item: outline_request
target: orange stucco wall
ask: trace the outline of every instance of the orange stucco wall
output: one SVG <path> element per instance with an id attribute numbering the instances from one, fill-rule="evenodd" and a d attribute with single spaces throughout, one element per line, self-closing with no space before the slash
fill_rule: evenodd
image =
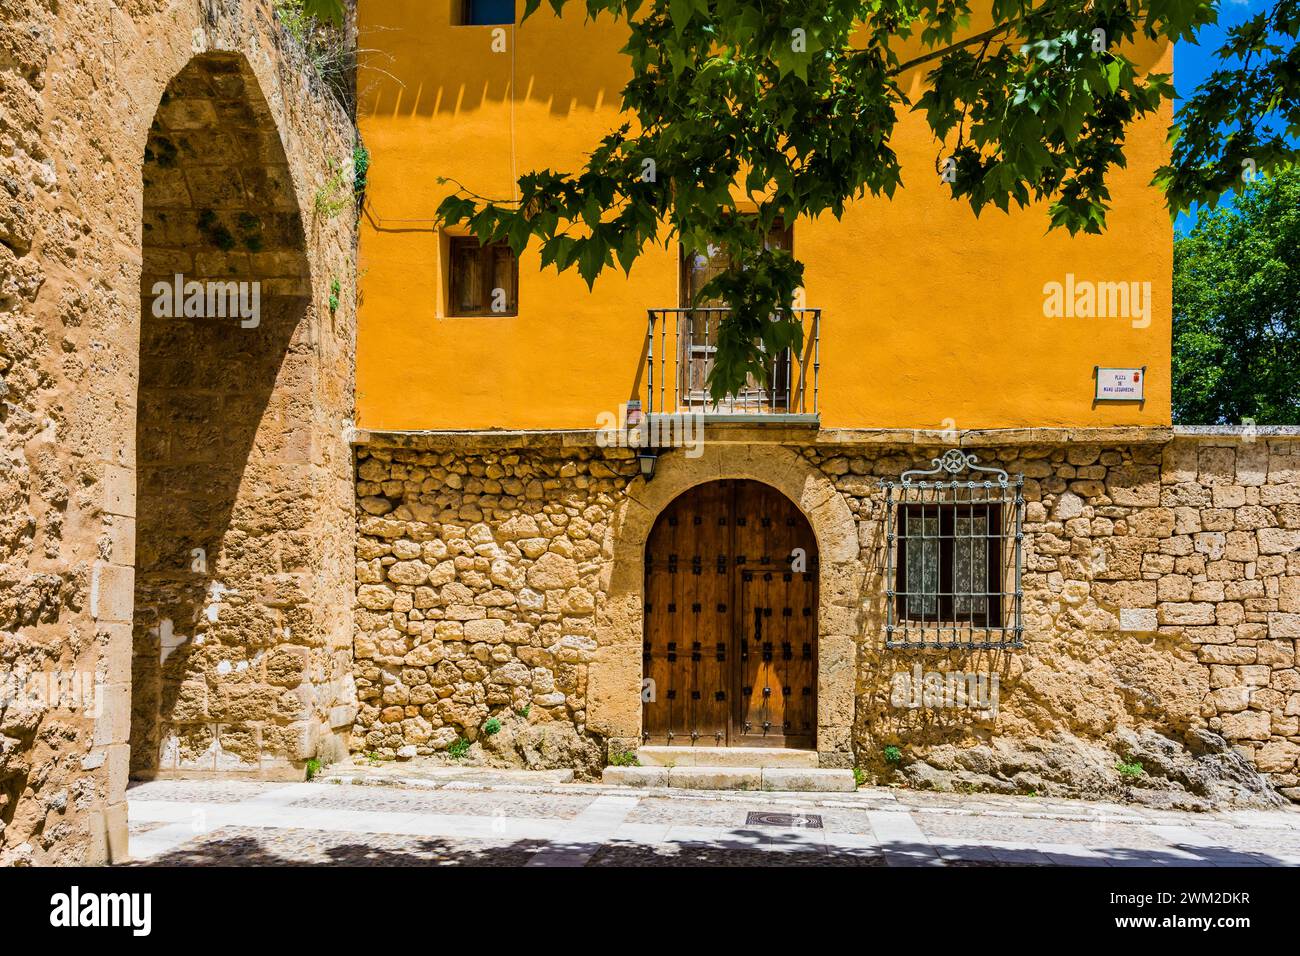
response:
<path id="1" fill-rule="evenodd" d="M 360 127 L 372 155 L 368 207 L 362 224 L 358 368 L 358 425 L 372 429 L 589 428 L 637 392 L 648 308 L 677 306 L 678 249 L 655 248 L 627 276 L 610 270 L 589 293 L 577 274 L 540 271 L 535 251 L 521 258 L 519 315 L 452 319 L 444 311 L 446 242 L 431 220 L 448 190 L 437 177 L 455 179 L 480 196 L 511 197 L 515 177 L 533 168 L 578 169 L 586 150 L 618 123 L 619 93 L 628 73 L 619 26 L 606 19 L 588 24 L 577 10 L 559 20 L 544 9 L 521 27 L 505 27 L 507 52 L 492 51 L 493 28 L 452 26 L 452 0 L 361 0 L 358 45 L 370 50 L 359 73 Z M 1046 209 L 974 216 L 967 205 L 952 200 L 934 172 L 939 147 L 918 115 L 904 115 L 894 137 L 906 184 L 893 200 L 858 200 L 839 221 L 827 216 L 794 224 L 795 251 L 806 264 L 806 305 L 823 309 L 820 400 L 823 427 L 972 428 L 1169 423 L 1171 227 L 1150 176 L 1166 155 L 1168 112 L 1131 130 L 1127 144 L 1128 168 L 1114 173 L 1109 231 L 1098 238 L 1046 232 Z M 1151 322 L 1141 329 L 1125 318 L 1046 318 L 1043 285 L 1066 280 L 1067 273 L 1092 282 L 1151 282 Z M 1096 366 L 1148 367 L 1145 403 L 1095 404 L 1092 370 Z M 1140 47 L 1138 61 L 1163 73 L 1172 69 L 1169 47 Z"/>

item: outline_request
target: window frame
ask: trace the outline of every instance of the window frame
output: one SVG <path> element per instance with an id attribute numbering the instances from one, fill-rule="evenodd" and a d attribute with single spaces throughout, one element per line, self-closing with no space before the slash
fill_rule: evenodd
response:
<path id="1" fill-rule="evenodd" d="M 445 313 L 448 317 L 488 317 L 501 318 L 517 316 L 519 311 L 519 258 L 504 240 L 485 244 L 474 236 L 450 235 L 447 250 L 448 259 L 446 308 Z M 478 265 L 479 273 L 489 285 L 476 290 L 476 298 L 483 305 L 475 307 L 462 307 L 461 285 L 458 279 L 458 256 L 466 249 L 476 252 L 481 261 Z M 496 275 L 492 254 L 503 249 L 510 257 L 510 278 L 511 284 L 506 311 L 494 311 L 491 307 L 492 276 Z"/>
<path id="2" fill-rule="evenodd" d="M 1006 505 L 974 502 L 900 504 L 897 509 L 898 545 L 895 584 L 896 620 L 941 624 L 968 622 L 972 627 L 998 627 L 1003 619 L 1003 594 L 1000 581 L 1003 564 L 1003 512 Z M 907 526 L 915 516 L 924 519 L 930 510 L 936 511 L 939 519 L 939 577 L 934 614 L 912 613 L 907 600 L 926 596 L 921 592 L 909 592 L 907 584 L 907 543 L 927 540 L 919 536 L 909 536 Z M 956 546 L 959 537 L 955 532 L 956 519 L 964 513 L 972 518 L 984 516 L 988 522 L 985 545 L 986 553 L 985 593 L 957 593 L 955 588 Z M 959 596 L 972 602 L 972 611 L 959 616 L 954 609 Z M 987 601 L 987 610 L 981 614 L 974 611 L 974 601 Z"/>
<path id="3" fill-rule="evenodd" d="M 495 26 L 516 25 L 518 16 L 517 2 L 512 2 L 512 13 L 511 20 L 475 22 L 471 17 L 475 0 L 461 0 L 452 7 L 456 12 L 456 18 L 453 23 L 454 26 L 487 27 Z"/>
<path id="4" fill-rule="evenodd" d="M 678 308 L 686 314 L 684 326 L 677 341 L 677 389 L 688 408 L 716 408 L 702 381 L 716 356 L 716 323 L 721 323 L 721 314 L 731 307 L 721 300 L 706 300 L 696 305 L 693 299 L 709 278 L 695 288 L 692 256 L 683 242 L 678 241 Z M 729 398 L 727 404 L 742 409 L 764 408 L 785 413 L 791 411 L 795 393 L 792 368 L 794 362 L 790 348 L 767 359 L 767 371 L 762 382 L 754 381 Z M 778 217 L 764 237 L 764 248 L 780 248 L 794 254 L 794 225 Z M 730 265 L 733 260 L 729 248 L 719 243 L 716 257 Z M 758 212 L 744 211 L 736 214 L 742 220 L 757 220 Z M 698 327 L 701 315 L 705 326 L 702 336 Z"/>

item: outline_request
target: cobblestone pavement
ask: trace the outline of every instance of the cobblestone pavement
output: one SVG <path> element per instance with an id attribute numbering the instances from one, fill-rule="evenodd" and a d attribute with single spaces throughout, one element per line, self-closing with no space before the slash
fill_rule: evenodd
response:
<path id="1" fill-rule="evenodd" d="M 1202 814 L 1043 798 L 943 794 L 881 789 L 835 794 L 728 793 L 673 790 L 642 790 L 557 782 L 558 777 L 486 772 L 461 772 L 398 786 L 381 778 L 293 784 L 227 781 L 156 781 L 129 788 L 132 861 L 144 865 L 623 866 L 872 866 L 1071 865 L 1094 866 L 1300 866 L 1300 810 L 1238 811 Z"/>

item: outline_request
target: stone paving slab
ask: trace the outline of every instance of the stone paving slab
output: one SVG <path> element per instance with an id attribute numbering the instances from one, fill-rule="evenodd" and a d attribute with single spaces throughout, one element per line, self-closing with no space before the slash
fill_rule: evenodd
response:
<path id="1" fill-rule="evenodd" d="M 512 783 L 543 784 L 566 784 L 575 780 L 572 769 L 550 770 L 530 770 L 466 766 L 462 764 L 447 764 L 427 758 L 412 760 L 408 762 L 371 762 L 364 759 L 354 759 L 327 767 L 317 779 L 323 783 L 342 783 L 437 788 L 457 784 L 467 784 L 473 786 L 493 786 Z"/>
<path id="2" fill-rule="evenodd" d="M 838 854 L 786 853 L 761 847 L 723 848 L 708 844 L 649 845 L 614 841 L 600 848 L 585 865 L 595 867 L 609 866 L 618 867 L 697 866 L 720 867 L 792 866 L 860 866 L 877 867 L 886 865 L 883 857 L 877 853 L 851 852 Z"/>
<path id="3" fill-rule="evenodd" d="M 128 800 L 144 799 L 183 802 L 226 803 L 233 804 L 285 787 L 284 783 L 264 781 L 163 779 L 146 782 L 131 783 L 126 791 Z"/>
<path id="4" fill-rule="evenodd" d="M 1147 848 L 1161 848 L 1168 842 L 1149 832 L 1146 826 L 1105 821 L 1095 823 L 1072 820 L 1052 820 L 1017 818 L 921 814 L 913 815 L 922 831 L 931 838 L 961 838 L 969 840 L 1009 840 L 1026 843 L 1069 844 L 1084 846 L 1106 846 L 1119 839 L 1129 846 Z"/>
<path id="5" fill-rule="evenodd" d="M 528 862 L 527 866 L 565 867 L 584 866 L 593 854 L 603 845 L 608 842 L 625 821 L 628 814 L 636 805 L 639 799 L 629 796 L 601 796 L 591 801 L 587 807 L 560 830 L 550 844 L 537 852 Z"/>
<path id="6" fill-rule="evenodd" d="M 591 803 L 591 796 L 504 791 L 470 792 L 458 790 L 411 791 L 386 788 L 334 786 L 294 801 L 291 806 L 318 809 L 381 809 L 405 812 L 425 812 L 446 814 L 547 816 L 565 819 L 576 817 Z"/>
<path id="7" fill-rule="evenodd" d="M 143 862 L 183 865 L 272 865 L 335 862 L 362 865 L 680 866 L 684 865 L 979 866 L 1300 866 L 1300 812 L 1181 813 L 1029 798 L 977 798 L 964 803 L 954 796 L 878 790 L 839 794 L 728 793 L 527 782 L 525 776 L 498 783 L 468 773 L 441 787 L 342 786 L 321 783 L 273 784 L 233 790 L 223 782 L 157 781 L 130 789 L 131 853 Z M 750 812 L 820 816 L 822 827 L 751 824 Z"/>
<path id="8" fill-rule="evenodd" d="M 160 866 L 265 866 L 334 865 L 400 867 L 421 866 L 522 866 L 547 843 L 543 841 L 501 841 L 409 836 L 379 833 L 360 836 L 354 832 L 301 829 L 274 829 L 246 827 L 224 827 L 137 865 Z"/>

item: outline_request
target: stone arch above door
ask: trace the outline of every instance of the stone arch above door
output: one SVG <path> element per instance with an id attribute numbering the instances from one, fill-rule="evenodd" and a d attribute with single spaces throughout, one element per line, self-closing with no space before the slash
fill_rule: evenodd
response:
<path id="1" fill-rule="evenodd" d="M 866 573 L 860 560 L 856 520 L 829 477 L 792 449 L 774 445 L 706 444 L 701 454 L 693 458 L 675 449 L 658 458 L 653 480 L 635 479 L 619 504 L 604 541 L 605 568 L 600 589 L 604 597 L 597 613 L 597 656 L 590 669 L 588 693 L 588 727 L 628 749 L 639 744 L 641 713 L 641 653 L 644 624 L 644 546 L 657 516 L 676 497 L 698 484 L 728 478 L 753 479 L 775 488 L 796 504 L 811 524 L 820 554 L 818 617 L 817 746 L 822 767 L 852 766 L 850 735 L 853 720 L 857 630 L 860 626 L 861 587 Z"/>

